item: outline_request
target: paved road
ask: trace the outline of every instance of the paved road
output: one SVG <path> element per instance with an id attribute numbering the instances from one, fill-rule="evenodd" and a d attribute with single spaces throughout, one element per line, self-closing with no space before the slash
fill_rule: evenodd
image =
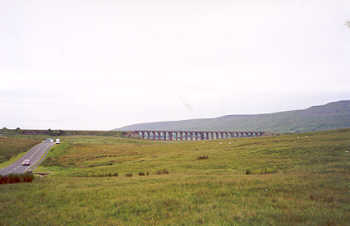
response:
<path id="1" fill-rule="evenodd" d="M 33 170 L 38 165 L 39 161 L 43 155 L 47 153 L 48 151 L 54 144 L 53 142 L 49 142 L 45 141 L 41 143 L 36 145 L 32 148 L 23 156 L 18 160 L 11 165 L 5 168 L 1 169 L 0 170 L 0 175 L 14 174 L 18 174 L 23 173 L 27 171 Z M 31 166 L 22 166 L 22 162 L 26 159 L 30 159 L 31 164 L 29 165 Z"/>

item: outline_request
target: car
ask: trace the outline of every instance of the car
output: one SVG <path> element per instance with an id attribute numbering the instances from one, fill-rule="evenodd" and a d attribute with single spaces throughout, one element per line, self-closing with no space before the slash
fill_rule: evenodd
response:
<path id="1" fill-rule="evenodd" d="M 48 142 L 51 143 L 55 141 L 51 138 L 47 138 L 45 141 L 46 142 Z"/>
<path id="2" fill-rule="evenodd" d="M 25 159 L 22 163 L 22 166 L 29 166 L 30 164 L 30 160 L 29 159 Z"/>

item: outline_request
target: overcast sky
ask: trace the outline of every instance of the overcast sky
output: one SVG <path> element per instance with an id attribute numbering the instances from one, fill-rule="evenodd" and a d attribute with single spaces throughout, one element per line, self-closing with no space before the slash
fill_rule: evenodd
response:
<path id="1" fill-rule="evenodd" d="M 346 23 L 350 18 L 350 0 L 213 0 L 209 1 L 191 0 L 92 0 L 30 1 L 2 0 L 0 4 L 0 126 L 45 129 L 112 129 L 133 123 L 221 116 L 229 114 L 251 114 L 299 109 L 339 100 L 350 99 L 350 30 Z"/>

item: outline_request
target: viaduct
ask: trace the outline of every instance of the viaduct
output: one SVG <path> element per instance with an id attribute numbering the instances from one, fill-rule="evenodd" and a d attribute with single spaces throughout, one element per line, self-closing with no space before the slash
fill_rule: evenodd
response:
<path id="1" fill-rule="evenodd" d="M 135 131 L 126 131 L 122 133 L 129 137 L 131 137 L 152 140 L 178 141 L 203 140 L 211 140 L 231 138 L 240 137 L 252 137 L 263 136 L 266 132 L 258 131 L 243 131 L 245 132 L 239 131 L 170 131 L 148 130 L 139 130 Z"/>

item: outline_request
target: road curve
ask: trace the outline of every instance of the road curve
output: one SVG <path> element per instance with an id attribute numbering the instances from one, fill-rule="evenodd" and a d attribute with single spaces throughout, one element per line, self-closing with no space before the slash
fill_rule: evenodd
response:
<path id="1" fill-rule="evenodd" d="M 9 166 L 0 170 L 0 175 L 16 174 L 20 174 L 29 171 L 33 170 L 38 165 L 39 161 L 43 155 L 47 153 L 48 151 L 54 144 L 53 142 L 49 142 L 45 141 L 43 142 L 38 144 L 33 147 L 23 156 L 18 160 Z M 30 162 L 30 166 L 22 166 L 22 162 L 26 159 L 29 159 L 31 163 Z"/>

